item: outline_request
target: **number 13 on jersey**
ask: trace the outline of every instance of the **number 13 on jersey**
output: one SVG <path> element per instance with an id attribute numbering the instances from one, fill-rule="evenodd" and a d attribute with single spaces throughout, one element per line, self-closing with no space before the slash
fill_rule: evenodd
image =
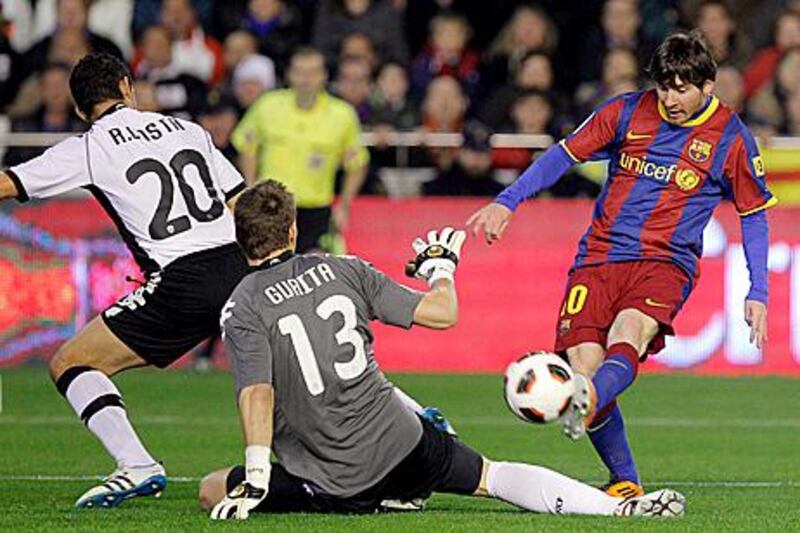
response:
<path id="1" fill-rule="evenodd" d="M 334 372 L 343 380 L 349 380 L 357 377 L 365 371 L 368 365 L 363 336 L 356 330 L 357 320 L 355 305 L 351 299 L 343 295 L 333 295 L 322 301 L 316 308 L 316 314 L 322 319 L 327 321 L 335 314 L 341 314 L 344 320 L 343 327 L 333 336 L 339 345 L 350 344 L 354 351 L 353 357 L 347 362 L 334 362 Z M 305 326 L 299 315 L 291 314 L 278 319 L 278 327 L 281 333 L 290 337 L 307 389 L 312 396 L 316 396 L 322 393 L 325 389 L 317 358 Z"/>

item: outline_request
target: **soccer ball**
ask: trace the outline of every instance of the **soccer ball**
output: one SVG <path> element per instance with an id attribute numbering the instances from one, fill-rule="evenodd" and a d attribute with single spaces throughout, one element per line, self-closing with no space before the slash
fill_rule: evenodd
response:
<path id="1" fill-rule="evenodd" d="M 506 403 L 514 414 L 525 421 L 542 424 L 554 421 L 561 417 L 566 411 L 574 391 L 573 372 L 569 365 L 561 358 L 555 354 L 542 351 L 528 353 L 509 365 L 505 373 L 504 386 Z"/>

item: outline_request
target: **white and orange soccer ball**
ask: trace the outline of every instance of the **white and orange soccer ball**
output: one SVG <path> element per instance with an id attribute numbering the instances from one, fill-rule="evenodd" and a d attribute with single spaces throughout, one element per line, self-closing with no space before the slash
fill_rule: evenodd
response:
<path id="1" fill-rule="evenodd" d="M 572 369 L 564 360 L 555 354 L 543 351 L 529 352 L 508 366 L 505 373 L 504 388 L 506 402 L 512 412 L 524 421 L 542 424 L 557 420 L 567 411 L 574 389 L 574 378 Z"/>

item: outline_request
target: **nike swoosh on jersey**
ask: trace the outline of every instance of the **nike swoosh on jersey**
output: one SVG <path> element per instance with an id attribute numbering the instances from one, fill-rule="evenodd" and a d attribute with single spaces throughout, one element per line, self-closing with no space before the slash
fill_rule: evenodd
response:
<path id="1" fill-rule="evenodd" d="M 632 131 L 628 131 L 627 136 L 626 134 L 626 139 L 631 141 L 636 140 L 644 139 L 652 137 L 652 135 L 650 134 L 637 134 Z"/>
<path id="2" fill-rule="evenodd" d="M 645 300 L 645 304 L 650 306 L 657 307 L 667 308 L 671 307 L 670 305 L 661 303 L 653 300 L 650 298 L 646 298 Z"/>

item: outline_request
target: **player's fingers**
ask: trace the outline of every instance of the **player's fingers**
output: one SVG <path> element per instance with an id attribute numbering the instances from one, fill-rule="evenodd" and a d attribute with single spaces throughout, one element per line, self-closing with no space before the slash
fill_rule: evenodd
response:
<path id="1" fill-rule="evenodd" d="M 436 230 L 430 230 L 427 235 L 429 245 L 430 244 L 438 243 L 437 242 L 438 236 Z"/>
<path id="2" fill-rule="evenodd" d="M 427 243 L 422 239 L 418 237 L 412 243 L 412 247 L 414 251 L 418 254 L 425 250 L 426 246 L 427 248 Z"/>
<path id="3" fill-rule="evenodd" d="M 236 519 L 243 520 L 247 519 L 249 515 L 249 511 L 245 505 L 241 503 L 238 507 L 235 514 Z"/>
<path id="4" fill-rule="evenodd" d="M 460 255 L 461 249 L 466 239 L 466 232 L 462 230 L 457 230 L 459 231 L 455 231 L 451 240 L 451 248 L 458 258 Z"/>
<path id="5" fill-rule="evenodd" d="M 466 222 L 466 226 L 468 227 L 475 223 L 482 216 L 484 208 L 481 208 L 473 213 L 467 220 Z"/>
<path id="6" fill-rule="evenodd" d="M 439 235 L 439 239 L 442 244 L 449 246 L 454 229 L 448 226 L 442 229 Z"/>

